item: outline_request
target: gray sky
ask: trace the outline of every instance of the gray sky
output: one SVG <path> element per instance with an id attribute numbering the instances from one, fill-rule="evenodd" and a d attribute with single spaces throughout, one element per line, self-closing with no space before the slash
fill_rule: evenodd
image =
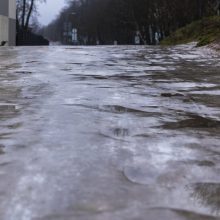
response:
<path id="1" fill-rule="evenodd" d="M 47 0 L 47 2 L 45 3 L 41 3 L 39 6 L 39 15 L 38 19 L 41 24 L 46 25 L 52 21 L 56 16 L 57 15 L 58 15 L 61 10 L 65 5 L 65 0 Z"/>

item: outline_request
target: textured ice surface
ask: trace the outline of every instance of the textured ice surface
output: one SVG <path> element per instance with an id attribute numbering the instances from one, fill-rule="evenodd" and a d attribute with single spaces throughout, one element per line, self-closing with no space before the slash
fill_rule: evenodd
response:
<path id="1" fill-rule="evenodd" d="M 36 47 L 1 48 L 0 54 L 0 220 L 6 220 L 167 220 L 208 220 L 219 219 L 220 199 L 220 82 L 219 68 L 220 57 L 195 48 L 191 45 L 183 45 L 175 47 L 136 47 L 132 46 L 100 47 Z"/>

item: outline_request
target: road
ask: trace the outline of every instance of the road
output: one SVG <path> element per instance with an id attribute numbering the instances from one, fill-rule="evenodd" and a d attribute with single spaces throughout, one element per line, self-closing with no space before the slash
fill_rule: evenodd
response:
<path id="1" fill-rule="evenodd" d="M 21 47 L 0 49 L 0 220 L 175 220 L 213 220 L 220 219 L 220 73 L 220 56 L 204 49 L 199 49 L 191 44 L 173 47 L 112 46 L 86 47 Z"/>

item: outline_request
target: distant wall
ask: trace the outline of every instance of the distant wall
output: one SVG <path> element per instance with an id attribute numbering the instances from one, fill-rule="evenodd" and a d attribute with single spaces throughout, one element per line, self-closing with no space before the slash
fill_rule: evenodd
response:
<path id="1" fill-rule="evenodd" d="M 3 41 L 7 41 L 8 43 L 6 44 L 12 46 L 15 45 L 16 37 L 16 0 L 0 0 L 0 43 Z"/>

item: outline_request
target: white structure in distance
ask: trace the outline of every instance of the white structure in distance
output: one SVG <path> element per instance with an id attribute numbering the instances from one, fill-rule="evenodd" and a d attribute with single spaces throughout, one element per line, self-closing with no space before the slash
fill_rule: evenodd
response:
<path id="1" fill-rule="evenodd" d="M 77 44 L 78 42 L 78 32 L 76 28 L 73 28 L 72 31 L 72 40 L 73 44 Z"/>

